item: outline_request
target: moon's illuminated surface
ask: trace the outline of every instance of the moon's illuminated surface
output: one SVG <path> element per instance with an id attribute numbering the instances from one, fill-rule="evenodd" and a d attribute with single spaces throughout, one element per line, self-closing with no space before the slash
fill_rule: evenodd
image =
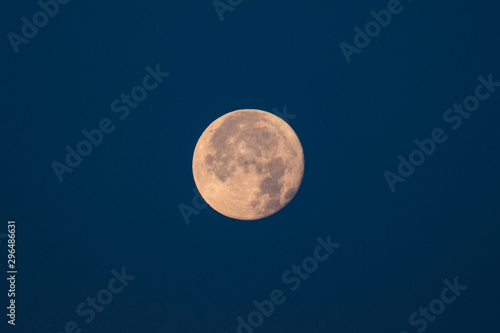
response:
<path id="1" fill-rule="evenodd" d="M 193 174 L 196 185 L 201 195 L 210 206 L 220 213 L 231 218 L 243 220 L 256 220 L 272 215 L 287 205 L 297 192 L 302 180 L 304 169 L 304 158 L 302 146 L 297 136 L 291 127 L 279 117 L 265 111 L 246 109 L 227 113 L 211 123 L 201 136 L 195 148 L 193 159 Z"/>

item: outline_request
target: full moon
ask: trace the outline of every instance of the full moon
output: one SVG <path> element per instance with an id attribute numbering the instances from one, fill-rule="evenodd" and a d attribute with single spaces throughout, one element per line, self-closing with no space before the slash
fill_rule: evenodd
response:
<path id="1" fill-rule="evenodd" d="M 250 109 L 244 109 L 225 114 L 210 124 L 202 134 L 195 147 L 192 166 L 195 183 L 201 195 L 214 210 L 228 217 L 241 220 L 255 220 L 267 217 L 277 212 L 290 202 L 297 192 L 302 181 L 304 170 L 304 158 L 302 146 L 294 130 L 282 119 L 268 112 Z"/>

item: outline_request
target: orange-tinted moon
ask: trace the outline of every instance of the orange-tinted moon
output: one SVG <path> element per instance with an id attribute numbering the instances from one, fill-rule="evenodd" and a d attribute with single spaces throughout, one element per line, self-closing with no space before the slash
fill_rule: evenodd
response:
<path id="1" fill-rule="evenodd" d="M 228 217 L 241 220 L 256 220 L 272 215 L 281 209 L 290 202 L 298 190 L 302 180 L 304 171 L 304 158 L 302 146 L 296 134 L 290 126 L 280 118 L 270 113 L 259 110 L 246 109 L 231 112 L 222 116 L 209 125 L 199 139 L 194 151 L 192 168 L 195 182 L 200 194 L 213 209 Z"/>

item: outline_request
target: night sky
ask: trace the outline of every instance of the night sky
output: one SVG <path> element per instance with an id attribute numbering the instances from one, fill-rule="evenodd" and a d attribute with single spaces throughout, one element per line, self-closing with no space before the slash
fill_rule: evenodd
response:
<path id="1" fill-rule="evenodd" d="M 371 1 L 304 1 L 222 0 L 153 2 L 125 1 L 100 2 L 33 0 L 0 4 L 3 31 L 0 106 L 0 260 L 2 269 L 0 332 L 105 333 L 190 332 L 239 333 L 329 332 L 348 333 L 497 332 L 500 294 L 499 153 L 500 143 L 500 4 L 495 2 Z M 225 217 L 204 204 L 196 192 L 191 166 L 194 147 L 203 130 L 219 116 L 238 109 L 266 110 L 284 118 L 301 139 L 305 158 L 305 175 L 296 197 L 277 214 L 257 221 L 240 221 Z M 8 294 L 8 220 L 15 220 L 15 297 Z M 15 325 L 8 324 L 7 307 L 15 299 Z"/>

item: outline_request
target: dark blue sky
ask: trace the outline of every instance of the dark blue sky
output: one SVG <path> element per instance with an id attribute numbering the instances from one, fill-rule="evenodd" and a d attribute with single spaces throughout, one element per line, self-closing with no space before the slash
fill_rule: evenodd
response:
<path id="1" fill-rule="evenodd" d="M 7 220 L 16 220 L 16 327 L 11 326 L 3 312 L 0 332 L 63 332 L 68 325 L 67 332 L 237 332 L 239 316 L 246 322 L 262 318 L 263 323 L 239 331 L 270 332 L 495 332 L 499 309 L 499 206 L 500 90 L 499 3 L 392 1 L 221 1 L 235 4 L 220 17 L 211 1 L 142 2 L 136 1 L 93 3 L 73 1 L 48 8 L 53 17 L 44 16 L 37 1 L 1 4 L 2 44 L 0 133 L 1 137 L 0 248 L 3 275 L 7 269 Z M 207 206 L 185 223 L 178 204 L 193 206 L 192 152 L 200 135 L 211 122 L 227 112 L 249 108 L 284 111 L 297 116 L 288 121 L 302 142 L 305 158 L 305 176 L 296 197 L 281 212 L 259 221 L 236 221 L 221 215 Z M 287 271 L 317 253 L 318 237 L 325 241 L 329 235 L 338 248 L 293 290 L 294 283 L 287 283 Z M 86 153 L 85 129 L 97 144 L 80 161 L 73 156 L 71 172 L 63 172 L 61 183 L 53 168 L 55 161 L 68 168 L 66 147 Z M 419 164 L 405 176 L 398 172 L 399 156 L 408 162 L 418 139 L 434 146 L 431 154 L 413 153 L 412 161 Z M 364 32 L 366 24 L 388 7 L 394 12 L 387 26 L 355 38 L 355 26 Z M 284 292 L 270 317 L 250 314 L 277 289 Z M 438 127 L 447 141 L 430 144 L 427 140 Z M 8 283 L 1 284 L 0 307 L 6 311 Z M 347 62 L 340 45 L 343 41 L 356 50 Z M 403 182 L 395 182 L 393 193 L 386 179 L 387 171 Z M 33 22 L 33 15 L 39 24 L 36 35 L 24 21 Z M 455 278 L 466 290 L 449 290 Z M 107 305 L 88 305 L 96 297 Z M 132 93 L 140 102 L 125 99 Z"/>

